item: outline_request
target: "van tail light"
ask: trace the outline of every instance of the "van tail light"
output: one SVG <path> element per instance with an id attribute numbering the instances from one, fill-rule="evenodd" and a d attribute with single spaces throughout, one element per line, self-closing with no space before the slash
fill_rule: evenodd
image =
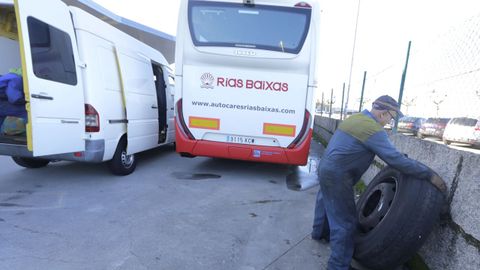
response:
<path id="1" fill-rule="evenodd" d="M 95 108 L 91 105 L 89 104 L 85 104 L 85 131 L 88 132 L 99 132 L 100 130 L 100 122 L 99 115 Z"/>
<path id="2" fill-rule="evenodd" d="M 300 132 L 291 144 L 286 148 L 291 149 L 292 149 L 303 142 L 306 138 L 309 131 L 309 128 L 311 124 L 312 118 L 308 110 L 305 110 L 305 114 L 302 128 Z"/>
<path id="3" fill-rule="evenodd" d="M 295 7 L 306 8 L 310 8 L 311 10 L 312 6 L 311 5 L 305 2 L 300 2 L 294 5 Z"/>
<path id="4" fill-rule="evenodd" d="M 180 124 L 181 128 L 181 129 L 187 137 L 191 140 L 195 140 L 195 138 L 191 132 L 189 130 L 184 120 L 183 113 L 183 106 L 182 99 L 179 99 L 176 104 L 176 119 L 179 124 Z"/>
<path id="5" fill-rule="evenodd" d="M 480 131 L 480 126 L 476 126 L 475 129 L 475 131 Z"/>

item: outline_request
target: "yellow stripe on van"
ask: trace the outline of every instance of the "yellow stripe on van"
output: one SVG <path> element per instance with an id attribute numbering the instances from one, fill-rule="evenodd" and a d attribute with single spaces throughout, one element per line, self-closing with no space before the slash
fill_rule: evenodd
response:
<path id="1" fill-rule="evenodd" d="M 27 72 L 26 62 L 26 58 L 24 48 L 25 45 L 22 33 L 22 28 L 20 20 L 19 7 L 18 0 L 14 0 L 14 6 L 17 25 L 18 37 L 20 51 L 21 63 L 23 74 L 22 78 L 25 98 L 26 103 L 25 105 L 28 117 L 28 121 L 26 125 L 27 141 L 27 149 L 32 152 L 33 151 L 32 130 L 32 123 L 33 119 L 30 107 L 30 96 Z"/>
<path id="2" fill-rule="evenodd" d="M 219 130 L 220 126 L 220 119 L 211 118 L 195 117 L 189 117 L 189 127 L 195 128 L 210 129 L 215 130 Z"/>
<path id="3" fill-rule="evenodd" d="M 271 123 L 264 123 L 263 128 L 263 134 L 272 135 L 276 135 L 294 137 L 295 135 L 296 130 L 296 126 L 292 125 L 275 124 Z"/>

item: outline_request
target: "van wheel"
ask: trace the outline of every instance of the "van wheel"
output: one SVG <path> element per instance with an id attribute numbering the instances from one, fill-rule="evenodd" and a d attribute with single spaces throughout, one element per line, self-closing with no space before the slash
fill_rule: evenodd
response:
<path id="1" fill-rule="evenodd" d="M 433 227 L 440 217 L 441 210 L 445 203 L 445 196 L 432 185 L 429 181 L 402 174 L 398 171 L 388 166 L 377 174 L 360 198 L 357 204 L 357 213 L 359 224 L 359 231 L 355 238 L 355 252 L 354 257 L 363 265 L 368 268 L 377 270 L 384 269 L 394 269 L 412 258 L 427 238 Z"/>
<path id="2" fill-rule="evenodd" d="M 108 164 L 109 168 L 113 174 L 118 175 L 128 175 L 132 173 L 135 169 L 137 163 L 134 154 L 127 155 L 126 147 L 127 145 L 126 140 L 122 139 L 119 143 L 116 150 L 112 160 L 110 160 Z"/>
<path id="3" fill-rule="evenodd" d="M 447 145 L 450 145 L 451 143 L 451 142 L 445 139 L 443 139 L 443 143 Z"/>
<path id="4" fill-rule="evenodd" d="M 27 168 L 39 168 L 47 166 L 50 161 L 49 160 L 33 158 L 16 157 L 12 157 L 13 161 L 18 165 Z"/>

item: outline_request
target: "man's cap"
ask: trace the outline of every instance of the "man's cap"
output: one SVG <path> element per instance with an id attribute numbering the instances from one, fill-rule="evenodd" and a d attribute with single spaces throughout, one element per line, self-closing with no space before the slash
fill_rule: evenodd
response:
<path id="1" fill-rule="evenodd" d="M 393 98 L 387 95 L 383 95 L 376 99 L 373 103 L 373 108 L 379 110 L 391 110 L 397 112 L 397 114 L 399 118 L 404 116 L 402 112 L 400 110 L 400 106 L 397 101 Z"/>

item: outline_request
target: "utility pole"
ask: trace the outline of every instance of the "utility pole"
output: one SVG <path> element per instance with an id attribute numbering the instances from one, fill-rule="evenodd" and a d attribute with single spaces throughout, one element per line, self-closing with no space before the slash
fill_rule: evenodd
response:
<path id="1" fill-rule="evenodd" d="M 340 120 L 343 120 L 343 114 L 344 110 L 343 105 L 344 107 L 344 102 L 345 86 L 345 81 L 343 84 L 342 96 L 341 105 L 341 109 Z"/>
<path id="2" fill-rule="evenodd" d="M 399 107 L 400 110 L 401 108 L 402 100 L 404 87 L 408 65 L 409 58 L 411 46 L 412 41 L 409 41 L 408 46 L 406 60 L 405 66 L 402 75 L 400 89 L 398 101 Z M 397 132 L 398 118 L 397 116 L 395 119 L 395 124 L 392 130 L 395 134 Z"/>
<path id="3" fill-rule="evenodd" d="M 321 110 L 321 114 L 320 112 L 321 116 L 323 116 L 324 108 L 324 93 L 322 90 L 322 95 Z"/>
<path id="4" fill-rule="evenodd" d="M 348 84 L 347 94 L 346 99 L 345 105 L 345 109 L 346 115 L 348 112 L 348 105 L 350 92 L 351 80 L 353 67 L 354 61 L 354 55 L 355 51 L 356 39 L 357 34 L 358 24 L 360 9 L 360 4 L 361 0 L 358 0 L 357 15 L 356 19 L 354 36 L 352 53 L 350 69 Z"/>
<path id="5" fill-rule="evenodd" d="M 367 71 L 364 71 L 364 74 L 362 86 L 361 95 L 359 108 L 359 112 L 363 111 L 362 110 L 363 100 L 364 92 L 366 77 Z"/>
<path id="6" fill-rule="evenodd" d="M 330 103 L 329 114 L 329 118 L 331 118 L 332 112 L 332 106 L 334 102 L 333 99 L 333 87 L 331 90 L 330 102 L 328 103 Z"/>

